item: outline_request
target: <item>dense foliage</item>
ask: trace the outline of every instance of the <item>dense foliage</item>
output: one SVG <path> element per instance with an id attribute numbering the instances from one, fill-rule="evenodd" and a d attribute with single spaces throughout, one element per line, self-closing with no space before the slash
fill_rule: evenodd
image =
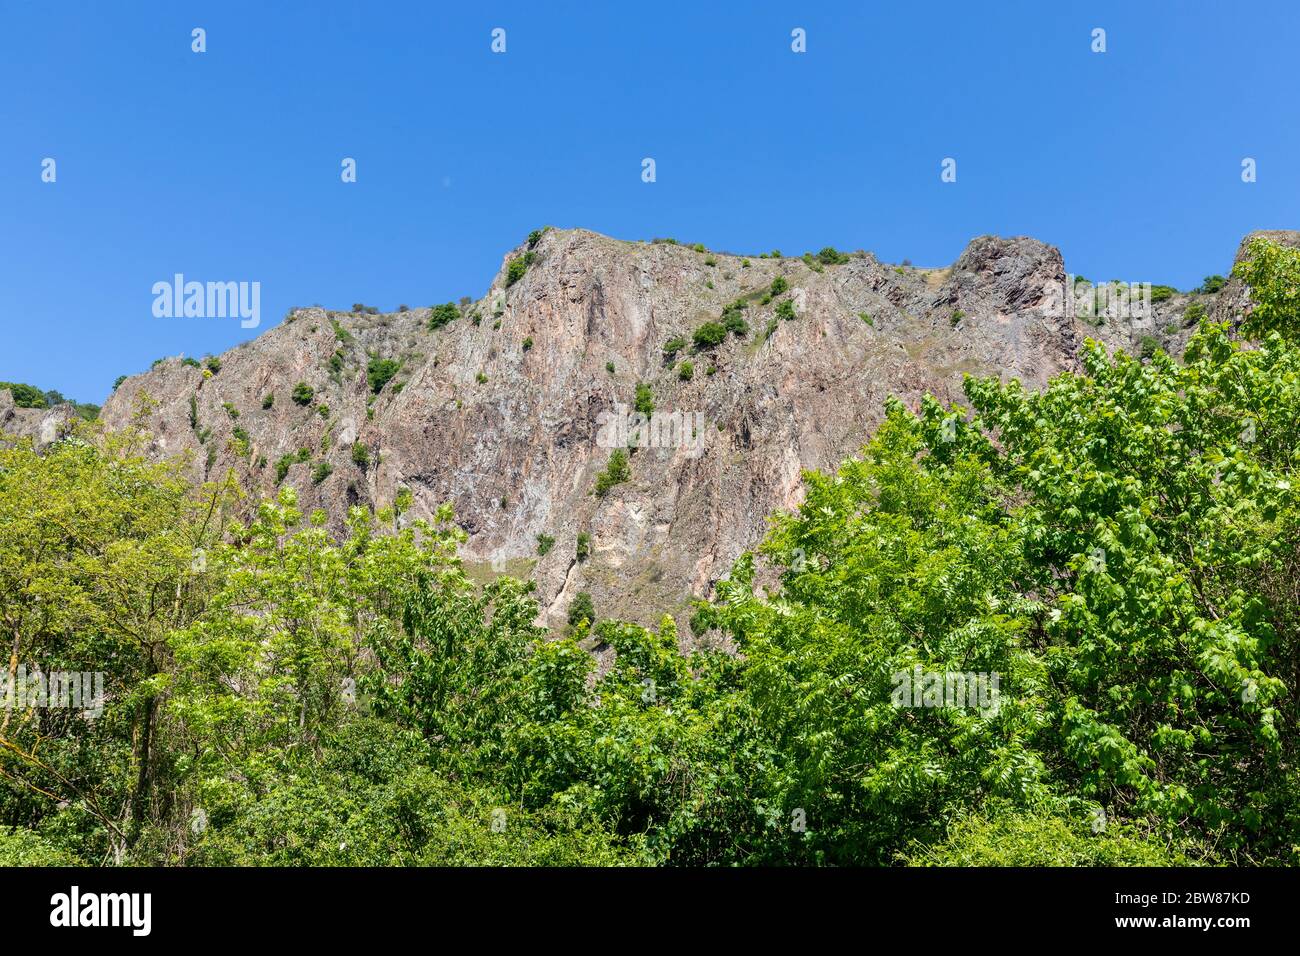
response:
<path id="1" fill-rule="evenodd" d="M 110 437 L 91 429 L 40 454 L 15 441 L 0 449 L 0 630 L 10 665 L 106 672 L 107 701 L 93 721 L 65 709 L 16 706 L 0 711 L 0 863 L 377 864 L 826 864 L 1025 865 L 1295 864 L 1300 862 L 1300 782 L 1297 765 L 1300 490 L 1300 253 L 1259 242 L 1239 271 L 1257 304 L 1239 329 L 1202 322 L 1180 364 L 1158 351 L 1147 362 L 1089 344 L 1082 373 L 1059 376 L 1040 394 L 991 379 L 967 382 L 968 409 L 892 404 L 872 442 L 834 474 L 808 473 L 803 506 L 773 518 L 771 532 L 696 609 L 686 643 L 669 615 L 654 629 L 602 619 L 583 592 L 563 636 L 539 629 L 530 585 L 505 577 L 476 585 L 456 556 L 463 535 L 445 507 L 431 523 L 408 519 L 409 491 L 377 513 L 354 507 L 341 537 L 327 534 L 324 515 L 303 516 L 290 489 L 248 511 L 232 483 L 189 488 L 177 464 L 149 462 L 134 431 Z M 900 673 L 996 675 L 991 705 L 949 701 L 899 706 Z"/>

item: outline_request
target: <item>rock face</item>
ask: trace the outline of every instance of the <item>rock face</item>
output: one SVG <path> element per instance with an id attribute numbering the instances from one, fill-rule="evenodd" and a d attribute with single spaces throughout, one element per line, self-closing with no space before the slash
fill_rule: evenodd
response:
<path id="1" fill-rule="evenodd" d="M 925 392 L 960 401 L 962 374 L 1015 376 L 1035 386 L 1074 366 L 1085 334 L 1131 350 L 1142 333 L 1176 345 L 1189 296 L 1159 303 L 1150 334 L 1123 316 L 1087 324 L 1068 315 L 1060 300 L 1066 273 L 1058 250 L 1029 238 L 977 237 L 951 268 L 934 270 L 887 266 L 864 252 L 838 264 L 705 253 L 674 244 L 620 241 L 582 230 L 547 230 L 533 246 L 513 249 L 485 296 L 433 331 L 428 308 L 380 316 L 299 309 L 278 326 L 223 355 L 215 375 L 174 358 L 122 383 L 101 413 L 110 428 L 126 426 L 144 395 L 154 403 L 142 414 L 159 454 L 192 453 L 196 480 L 233 471 L 255 496 L 275 493 L 278 466 L 306 509 L 326 507 L 336 526 L 350 503 L 388 505 L 403 486 L 414 494 L 410 517 L 426 517 L 446 501 L 469 536 L 464 553 L 484 575 L 493 569 L 536 579 L 544 624 L 563 624 L 575 594 L 590 591 L 598 615 L 653 622 L 666 611 L 685 623 L 691 598 L 706 594 L 735 558 L 762 538 L 768 513 L 799 504 L 802 469 L 831 469 L 868 440 L 890 394 L 914 405 Z M 664 344 L 720 317 L 738 299 L 748 332 L 666 361 Z M 659 447 L 635 447 L 629 457 L 630 477 L 599 498 L 592 492 L 615 444 L 647 445 L 653 431 Z M 651 387 L 656 421 L 680 427 L 614 426 L 609 414 L 634 404 L 638 382 Z M 366 373 L 372 358 L 400 361 L 397 375 L 374 393 Z M 523 276 L 510 283 L 508 264 L 532 252 Z M 763 301 L 779 276 L 789 287 L 770 302 Z M 589 536 L 589 557 L 577 560 L 578 535 Z M 539 556 L 538 536 L 554 537 L 553 548 Z M 369 463 L 354 461 L 354 448 L 364 447 Z"/>
<path id="2" fill-rule="evenodd" d="M 0 434 L 7 434 L 30 437 L 38 450 L 67 435 L 78 417 L 74 405 L 63 404 L 50 408 L 31 408 L 19 407 L 15 404 L 12 393 L 8 389 L 0 390 Z"/>

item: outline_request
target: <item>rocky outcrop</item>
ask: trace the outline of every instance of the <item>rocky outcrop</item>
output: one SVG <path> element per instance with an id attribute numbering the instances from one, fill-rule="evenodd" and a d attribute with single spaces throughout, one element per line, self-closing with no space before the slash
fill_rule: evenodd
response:
<path id="1" fill-rule="evenodd" d="M 685 621 L 691 597 L 706 594 L 739 553 L 761 539 L 769 513 L 799 504 L 802 470 L 832 468 L 867 440 L 892 394 L 914 405 L 925 392 L 959 401 L 963 374 L 1015 376 L 1034 386 L 1075 365 L 1084 335 L 1132 349 L 1136 330 L 1123 320 L 1080 323 L 1058 305 L 1065 272 L 1059 251 L 1030 238 L 978 237 L 949 269 L 888 266 L 865 252 L 838 263 L 703 253 L 676 244 L 624 242 L 582 230 L 552 231 L 509 254 L 487 294 L 432 331 L 429 308 L 379 316 L 300 309 L 275 328 L 223 355 L 216 373 L 172 358 L 121 384 L 101 413 L 109 427 L 121 427 L 138 415 L 154 436 L 156 454 L 190 453 L 196 480 L 234 471 L 252 494 L 271 495 L 283 474 L 307 508 L 325 507 L 338 525 L 348 504 L 387 504 L 403 486 L 414 494 L 413 518 L 450 502 L 469 537 L 464 553 L 477 569 L 533 576 L 547 623 L 562 623 L 574 594 L 589 591 L 599 614 L 651 622 L 666 611 Z M 722 316 L 738 300 L 748 332 L 666 360 L 664 344 Z M 638 382 L 652 389 L 656 422 L 678 425 L 670 435 L 640 422 L 620 433 L 609 416 L 634 402 Z M 599 498 L 592 492 L 616 442 L 630 445 L 630 477 Z M 366 371 L 372 359 L 400 362 L 397 375 L 375 392 Z M 506 264 L 531 252 L 533 260 L 513 283 Z M 1177 326 L 1177 315 L 1164 307 L 1154 326 Z M 577 560 L 579 535 L 589 538 L 589 556 Z M 767 302 L 778 276 L 789 288 Z M 791 301 L 795 317 L 782 319 L 776 309 Z M 539 555 L 539 535 L 555 544 Z"/>
<path id="2" fill-rule="evenodd" d="M 39 450 L 64 437 L 71 431 L 78 417 L 75 407 L 67 403 L 48 408 L 29 408 L 17 406 L 9 389 L 2 389 L 0 393 L 0 434 L 14 435 L 32 439 L 34 446 Z"/>

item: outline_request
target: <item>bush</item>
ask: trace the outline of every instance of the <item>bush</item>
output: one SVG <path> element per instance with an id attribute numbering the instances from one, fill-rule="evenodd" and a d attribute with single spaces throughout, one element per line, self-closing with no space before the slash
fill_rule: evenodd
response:
<path id="1" fill-rule="evenodd" d="M 749 329 L 745 320 L 739 311 L 729 311 L 724 313 L 723 318 L 723 325 L 726 330 L 739 337 L 743 337 L 747 334 Z"/>
<path id="2" fill-rule="evenodd" d="M 674 336 L 665 343 L 662 350 L 664 360 L 669 361 L 679 352 L 683 350 L 687 347 L 687 342 L 682 336 Z"/>
<path id="3" fill-rule="evenodd" d="M 1183 314 L 1182 322 L 1184 326 L 1196 325 L 1206 317 L 1206 310 L 1204 306 L 1198 302 L 1194 302 L 1189 304 Z"/>
<path id="4" fill-rule="evenodd" d="M 305 448 L 294 454 L 286 454 L 276 461 L 276 483 L 277 485 L 283 482 L 293 464 L 309 461 L 310 456 L 310 452 Z"/>
<path id="5" fill-rule="evenodd" d="M 1196 291 L 1203 294 L 1210 294 L 1219 292 L 1224 286 L 1227 281 L 1224 276 L 1215 274 L 1205 277 L 1201 286 Z"/>
<path id="6" fill-rule="evenodd" d="M 628 453 L 622 448 L 612 451 L 605 469 L 597 475 L 594 491 L 595 495 L 600 498 L 605 497 L 612 488 L 618 484 L 627 481 L 630 477 L 630 469 L 628 463 Z"/>
<path id="7" fill-rule="evenodd" d="M 960 310 L 953 310 L 950 319 L 950 324 L 954 327 L 958 325 L 965 316 L 964 312 Z"/>
<path id="8" fill-rule="evenodd" d="M 274 404 L 274 393 L 269 393 L 263 397 L 261 404 L 262 410 L 270 410 Z"/>
<path id="9" fill-rule="evenodd" d="M 531 336 L 524 339 L 522 345 L 522 350 L 525 352 L 531 350 L 533 346 L 533 340 Z"/>
<path id="10" fill-rule="evenodd" d="M 10 831 L 5 827 L 0 827 L 0 867 L 6 868 L 19 867 L 58 867 L 85 866 L 84 862 L 74 854 L 30 830 L 18 828 Z"/>
<path id="11" fill-rule="evenodd" d="M 314 484 L 320 484 L 332 474 L 333 469 L 331 464 L 325 461 L 318 463 L 312 474 L 312 480 Z"/>
<path id="12" fill-rule="evenodd" d="M 606 371 L 610 374 L 614 374 L 616 370 L 615 367 L 615 362 L 610 361 L 605 364 Z"/>
<path id="13" fill-rule="evenodd" d="M 544 533 L 540 533 L 536 535 L 537 547 L 537 554 L 543 557 L 550 552 L 554 545 L 556 539 L 551 535 Z"/>
<path id="14" fill-rule="evenodd" d="M 454 302 L 448 302 L 431 307 L 428 327 L 430 331 L 436 330 L 459 318 L 461 312 Z"/>
<path id="15" fill-rule="evenodd" d="M 581 532 L 577 534 L 575 550 L 575 557 L 578 562 L 586 560 L 590 553 L 590 534 L 585 532 Z"/>
<path id="16" fill-rule="evenodd" d="M 1039 813 L 1020 815 L 1006 813 L 989 819 L 975 815 L 965 816 L 951 826 L 944 842 L 927 847 L 918 847 L 904 858 L 910 866 L 969 867 L 1118 867 L 1133 866 L 1156 867 L 1186 866 L 1190 861 L 1169 841 L 1158 836 L 1136 833 L 1130 826 L 1118 825 L 1093 835 L 1086 823 L 1087 817 L 1071 819 Z"/>
<path id="17" fill-rule="evenodd" d="M 364 470 L 368 468 L 370 463 L 370 453 L 368 447 L 359 440 L 352 445 L 351 456 L 353 463 Z"/>
<path id="18" fill-rule="evenodd" d="M 635 389 L 634 410 L 648 418 L 653 415 L 654 409 L 654 402 L 652 389 L 647 383 L 638 383 Z"/>
<path id="19" fill-rule="evenodd" d="M 693 377 L 694 370 L 693 363 L 689 361 L 684 361 L 679 368 L 679 379 L 686 381 L 690 381 Z"/>
<path id="20" fill-rule="evenodd" d="M 779 319 L 791 320 L 797 317 L 793 300 L 789 299 L 785 299 L 778 304 L 775 310 L 775 314 Z"/>
<path id="21" fill-rule="evenodd" d="M 569 607 L 568 616 L 568 622 L 570 626 L 577 626 L 582 622 L 593 623 L 595 619 L 594 605 L 590 593 L 584 591 L 576 594 Z"/>
<path id="22" fill-rule="evenodd" d="M 1178 292 L 1175 288 L 1165 285 L 1153 285 L 1151 292 L 1151 299 L 1152 303 L 1165 301 L 1173 297 Z"/>
<path id="23" fill-rule="evenodd" d="M 706 322 L 695 330 L 693 334 L 693 341 L 696 349 L 706 349 L 715 347 L 726 338 L 728 330 L 723 324 L 716 322 Z"/>
<path id="24" fill-rule="evenodd" d="M 398 372 L 402 366 L 398 360 L 375 357 L 371 357 L 368 362 L 367 369 L 367 379 L 370 390 L 374 394 L 378 394 Z"/>
<path id="25" fill-rule="evenodd" d="M 825 265 L 842 264 L 849 262 L 851 257 L 847 254 L 840 252 L 833 247 L 827 247 L 823 248 L 817 255 L 818 261 Z"/>
<path id="26" fill-rule="evenodd" d="M 505 286 L 509 288 L 522 278 L 533 261 L 535 254 L 532 252 L 528 252 L 523 255 L 512 259 L 508 265 Z"/>
<path id="27" fill-rule="evenodd" d="M 303 382 L 299 382 L 294 388 L 291 394 L 292 401 L 301 406 L 305 406 L 310 405 L 314 397 L 314 389 L 310 386 Z"/>
<path id="28" fill-rule="evenodd" d="M 220 358 L 214 356 L 210 356 L 204 359 L 204 367 L 214 375 L 218 374 L 221 371 L 222 365 Z"/>
<path id="29" fill-rule="evenodd" d="M 777 276 L 772 281 L 770 288 L 770 295 L 773 299 L 785 292 L 789 287 L 788 281 L 782 276 Z"/>

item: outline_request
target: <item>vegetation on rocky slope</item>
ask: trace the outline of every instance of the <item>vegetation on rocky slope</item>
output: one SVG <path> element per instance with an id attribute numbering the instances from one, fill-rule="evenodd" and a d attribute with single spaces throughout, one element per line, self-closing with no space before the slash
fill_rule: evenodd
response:
<path id="1" fill-rule="evenodd" d="M 138 431 L 84 431 L 37 454 L 25 440 L 0 448 L 0 628 L 10 668 L 105 672 L 102 714 L 14 701 L 0 712 L 0 862 L 239 864 L 1025 864 L 1300 863 L 1296 562 L 1300 559 L 1300 252 L 1258 241 L 1238 270 L 1257 303 L 1239 330 L 1203 318 L 1180 365 L 1157 349 L 1147 362 L 1090 345 L 1080 374 L 1060 374 L 1040 393 L 994 379 L 967 380 L 968 409 L 892 402 L 874 439 L 834 473 L 809 473 L 800 510 L 776 516 L 761 548 L 742 557 L 691 621 L 699 647 L 683 656 L 671 616 L 655 629 L 596 617 L 585 602 L 564 637 L 539 629 L 530 585 L 507 577 L 476 585 L 457 557 L 465 536 L 444 507 L 429 522 L 409 519 L 409 491 L 383 509 L 352 508 L 339 538 L 287 488 L 244 518 L 235 481 L 191 485 L 182 463 L 150 461 Z M 991 694 L 979 699 L 898 696 L 900 675 L 996 675 Z M 779 588 L 755 585 L 764 564 L 779 572 Z M 614 652 L 599 674 L 591 647 Z"/>

